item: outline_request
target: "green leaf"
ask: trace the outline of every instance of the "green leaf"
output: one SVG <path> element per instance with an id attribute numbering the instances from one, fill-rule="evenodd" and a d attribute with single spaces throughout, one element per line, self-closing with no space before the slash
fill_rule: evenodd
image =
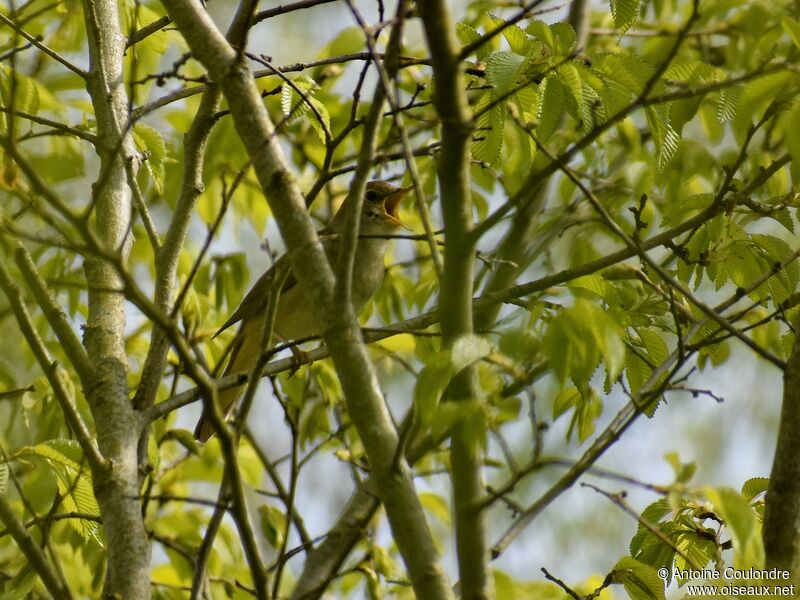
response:
<path id="1" fill-rule="evenodd" d="M 420 372 L 414 388 L 413 397 L 415 420 L 418 425 L 424 429 L 428 428 L 431 424 L 437 411 L 441 397 L 454 376 L 463 369 L 488 355 L 492 350 L 494 346 L 484 338 L 476 335 L 465 335 L 456 340 L 451 348 L 439 351 Z"/>
<path id="2" fill-rule="evenodd" d="M 502 33 L 512 51 L 523 55 L 527 53 L 529 49 L 530 43 L 526 34 L 520 27 L 514 24 L 508 26 L 505 20 L 489 13 L 489 18 L 496 27 L 504 27 Z"/>
<path id="3" fill-rule="evenodd" d="M 741 492 L 743 497 L 749 502 L 753 500 L 757 496 L 766 492 L 769 484 L 769 478 L 763 477 L 756 477 L 747 480 L 743 485 Z"/>
<path id="4" fill-rule="evenodd" d="M 166 160 L 167 154 L 166 145 L 162 136 L 155 128 L 140 123 L 134 126 L 134 137 L 137 147 L 145 154 L 146 158 L 144 165 L 148 171 L 159 194 L 163 194 L 164 190 L 165 169 L 164 165 Z"/>
<path id="5" fill-rule="evenodd" d="M 514 52 L 502 51 L 492 53 L 486 60 L 486 78 L 488 83 L 494 87 L 494 97 L 496 98 L 506 93 L 516 82 L 521 67 L 525 62 L 524 57 Z"/>
<path id="6" fill-rule="evenodd" d="M 778 72 L 761 76 L 746 83 L 739 99 L 734 124 L 734 130 L 738 137 L 742 138 L 751 125 L 757 120 L 761 119 L 770 105 L 782 98 L 784 94 L 788 93 L 793 89 L 794 75 L 786 72 Z"/>
<path id="7" fill-rule="evenodd" d="M 555 420 L 567 411 L 577 405 L 580 400 L 580 393 L 577 388 L 572 385 L 561 390 L 554 399 L 553 406 L 553 420 Z"/>
<path id="8" fill-rule="evenodd" d="M 449 526 L 451 522 L 451 517 L 450 508 L 447 502 L 438 494 L 430 492 L 420 492 L 419 495 L 420 502 L 425 510 L 430 514 L 434 516 L 443 524 Z"/>
<path id="9" fill-rule="evenodd" d="M 678 452 L 667 452 L 664 457 L 673 469 L 675 476 L 675 481 L 678 483 L 686 483 L 693 477 L 697 470 L 697 466 L 694 462 L 686 463 L 681 462 Z"/>
<path id="10" fill-rule="evenodd" d="M 456 32 L 460 42 L 463 46 L 467 46 L 479 40 L 482 36 L 471 26 L 462 22 L 458 22 L 456 25 Z M 476 49 L 476 56 L 482 60 L 489 53 L 488 46 L 489 45 L 483 44 Z"/>
<path id="11" fill-rule="evenodd" d="M 566 107 L 572 116 L 577 120 L 582 119 L 581 108 L 584 97 L 582 82 L 578 69 L 573 64 L 563 64 L 556 69 L 556 73 L 560 81 L 569 92 L 569 96 L 566 100 Z"/>
<path id="12" fill-rule="evenodd" d="M 437 410 L 440 399 L 454 374 L 452 362 L 447 353 L 441 353 L 420 371 L 414 388 L 413 403 L 416 423 L 424 428 L 430 425 Z"/>
<path id="13" fill-rule="evenodd" d="M 343 30 L 330 42 L 320 51 L 318 58 L 326 58 L 356 53 L 364 49 L 366 42 L 364 31 L 359 27 L 353 26 Z"/>
<path id="14" fill-rule="evenodd" d="M 5 462 L 0 464 L 0 494 L 5 494 L 7 487 L 8 477 L 9 475 L 8 466 Z"/>
<path id="15" fill-rule="evenodd" d="M 313 114 L 313 112 L 309 115 L 310 123 L 321 142 L 325 143 L 326 139 L 326 130 L 330 133 L 331 123 L 330 115 L 326 106 L 316 98 L 311 98 L 310 101 L 311 105 L 315 108 L 317 114 Z"/>
<path id="16" fill-rule="evenodd" d="M 788 16 L 783 16 L 781 20 L 781 25 L 790 38 L 797 47 L 800 48 L 800 23 L 796 20 Z"/>
<path id="17" fill-rule="evenodd" d="M 174 439 L 182 446 L 192 454 L 197 455 L 199 454 L 199 445 L 193 434 L 189 430 L 183 429 L 171 429 L 164 435 L 164 439 Z"/>
<path id="18" fill-rule="evenodd" d="M 93 516 L 100 516 L 99 507 L 94 496 L 91 473 L 83 462 L 83 453 L 78 443 L 74 440 L 55 439 L 21 449 L 19 454 L 36 456 L 44 460 L 55 474 L 57 486 L 61 495 L 63 507 L 66 512 L 78 512 Z M 86 540 L 93 540 L 102 545 L 99 535 L 99 526 L 95 521 L 77 518 L 68 520 L 75 530 Z"/>
<path id="19" fill-rule="evenodd" d="M 456 341 L 451 348 L 452 364 L 455 372 L 458 372 L 489 355 L 494 349 L 494 345 L 485 337 L 472 334 L 460 336 Z"/>
<path id="20" fill-rule="evenodd" d="M 619 29 L 621 33 L 625 32 L 635 23 L 638 18 L 640 0 L 610 0 L 610 7 L 614 20 L 615 26 Z"/>
<path id="21" fill-rule="evenodd" d="M 273 548 L 278 549 L 282 548 L 286 523 L 286 518 L 283 511 L 273 506 L 264 504 L 258 507 L 261 529 L 264 536 L 267 541 Z"/>
<path id="22" fill-rule="evenodd" d="M 720 89 L 717 111 L 717 119 L 723 124 L 735 118 L 738 109 L 739 99 L 744 88 L 741 84 Z"/>
<path id="23" fill-rule="evenodd" d="M 549 25 L 555 40 L 555 45 L 554 49 L 557 56 L 568 56 L 572 51 L 576 42 L 576 34 L 573 28 L 569 23 L 563 22 L 559 22 Z"/>
<path id="24" fill-rule="evenodd" d="M 610 293 L 613 289 L 603 276 L 596 273 L 574 279 L 566 283 L 567 287 L 575 289 L 584 289 L 592 292 L 602 299 L 608 299 Z"/>
<path id="25" fill-rule="evenodd" d="M 673 127 L 669 120 L 667 108 L 662 105 L 656 107 L 652 106 L 646 107 L 645 112 L 655 145 L 656 149 L 656 158 L 658 171 L 662 172 L 677 149 L 680 137 Z"/>
<path id="26" fill-rule="evenodd" d="M 671 65 L 663 75 L 664 79 L 690 83 L 711 82 L 723 81 L 726 77 L 723 70 L 703 61 L 697 60 L 693 60 Z"/>
<path id="27" fill-rule="evenodd" d="M 564 591 L 555 584 L 544 581 L 520 581 L 499 570 L 495 569 L 493 572 L 494 588 L 496 600 L 516 600 L 525 599 L 548 600 L 564 600 L 565 596 Z"/>
<path id="28" fill-rule="evenodd" d="M 475 107 L 475 113 L 480 115 L 476 121 L 476 140 L 473 146 L 473 155 L 475 159 L 493 165 L 499 158 L 503 142 L 506 108 L 505 103 L 499 102 L 488 109 L 494 98 L 493 92 L 488 92 L 480 97 Z"/>
<path id="29" fill-rule="evenodd" d="M 576 433 L 580 443 L 584 441 L 595 431 L 595 421 L 602 411 L 602 402 L 594 389 L 590 388 L 583 392 L 573 386 L 569 386 L 561 391 L 554 400 L 553 407 L 553 419 L 556 419 L 570 409 L 575 408 L 566 436 L 568 442 Z"/>
<path id="30" fill-rule="evenodd" d="M 557 75 L 551 75 L 546 78 L 542 84 L 544 88 L 539 125 L 537 129 L 537 138 L 542 143 L 546 143 L 555 131 L 566 108 L 567 98 L 570 92 L 561 81 Z"/>
<path id="31" fill-rule="evenodd" d="M 29 597 L 39 579 L 35 570 L 28 565 L 24 565 L 20 570 L 13 578 L 5 584 L 8 591 L 3 593 L 2 600 L 22 600 Z"/>
<path id="32" fill-rule="evenodd" d="M 578 298 L 572 307 L 561 311 L 550 323 L 543 340 L 543 346 L 555 375 L 562 383 L 570 376 L 580 390 L 587 384 L 601 359 L 605 361 L 608 380 L 614 381 L 621 371 L 624 364 L 625 351 L 621 336 L 621 327 L 608 312 L 585 299 Z"/>
<path id="33" fill-rule="evenodd" d="M 548 24 L 540 20 L 535 20 L 530 22 L 526 29 L 527 33 L 531 35 L 538 40 L 552 51 L 554 51 L 556 47 L 556 38 L 554 32 Z"/>
<path id="34" fill-rule="evenodd" d="M 784 141 L 795 169 L 800 171 L 800 135 L 796 135 L 800 128 L 800 101 L 796 101 L 786 115 L 786 124 L 784 137 Z"/>
<path id="35" fill-rule="evenodd" d="M 632 600 L 665 600 L 664 582 L 659 576 L 656 569 L 631 557 L 622 557 L 613 568 L 613 575 L 614 581 L 622 584 Z"/>
<path id="36" fill-rule="evenodd" d="M 38 113 L 40 104 L 39 99 L 39 88 L 35 80 L 17 71 L 13 71 L 3 65 L 0 69 L 0 97 L 4 106 L 9 106 L 11 102 L 11 95 L 13 89 L 15 109 L 20 112 L 30 113 L 34 115 Z"/>
<path id="37" fill-rule="evenodd" d="M 734 551 L 734 567 L 739 568 L 746 568 L 750 567 L 761 568 L 764 563 L 764 550 L 760 532 L 760 528 L 756 514 L 746 498 L 732 489 L 726 488 L 711 488 L 705 493 L 714 506 L 715 511 L 723 518 L 730 533 Z"/>

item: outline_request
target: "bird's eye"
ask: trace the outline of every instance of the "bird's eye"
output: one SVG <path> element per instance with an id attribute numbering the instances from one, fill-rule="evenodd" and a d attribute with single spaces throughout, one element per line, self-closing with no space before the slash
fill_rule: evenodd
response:
<path id="1" fill-rule="evenodd" d="M 377 192 L 373 190 L 368 190 L 365 195 L 366 200 L 370 201 L 374 201 L 373 202 L 377 200 L 378 196 Z"/>

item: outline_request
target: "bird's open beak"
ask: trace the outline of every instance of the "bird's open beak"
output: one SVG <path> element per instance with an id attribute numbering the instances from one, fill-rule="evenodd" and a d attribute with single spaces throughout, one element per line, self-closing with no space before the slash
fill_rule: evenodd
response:
<path id="1" fill-rule="evenodd" d="M 398 211 L 401 200 L 411 191 L 413 190 L 413 186 L 408 186 L 410 187 L 401 188 L 386 197 L 384 204 L 385 211 L 390 220 L 400 227 L 410 230 L 408 226 L 399 219 L 398 215 Z"/>

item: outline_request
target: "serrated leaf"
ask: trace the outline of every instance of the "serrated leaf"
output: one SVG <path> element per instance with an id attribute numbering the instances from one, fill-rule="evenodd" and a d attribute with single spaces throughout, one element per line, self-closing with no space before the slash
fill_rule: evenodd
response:
<path id="1" fill-rule="evenodd" d="M 661 334 L 651 329 L 641 328 L 637 332 L 646 350 L 649 357 L 654 365 L 658 366 L 665 362 L 669 355 L 669 349 Z"/>
<path id="2" fill-rule="evenodd" d="M 539 125 L 537 129 L 537 138 L 542 143 L 546 143 L 555 131 L 566 108 L 566 101 L 569 91 L 561 82 L 559 78 L 554 75 L 549 75 L 543 83 L 544 91 L 542 98 L 541 112 L 539 120 Z"/>
<path id="3" fill-rule="evenodd" d="M 779 99 L 793 88 L 794 75 L 786 72 L 777 72 L 761 76 L 746 83 L 739 99 L 736 117 L 733 121 L 737 136 L 742 137 L 755 121 L 762 118 L 768 107 Z"/>
<path id="4" fill-rule="evenodd" d="M 609 284 L 602 275 L 595 273 L 574 279 L 566 283 L 566 286 L 570 288 L 584 289 L 592 292 L 602 299 L 607 299 L 610 289 Z"/>
<path id="5" fill-rule="evenodd" d="M 608 312 L 585 299 L 577 298 L 573 307 L 561 311 L 549 324 L 543 340 L 543 346 L 555 375 L 563 383 L 569 376 L 580 390 L 587 384 L 601 359 L 605 362 L 608 379 L 613 382 L 619 374 L 624 364 L 625 348 L 621 338 L 621 328 Z"/>
<path id="6" fill-rule="evenodd" d="M 679 453 L 675 452 L 669 452 L 664 455 L 665 460 L 670 464 L 675 474 L 675 481 L 681 483 L 687 483 L 694 475 L 696 473 L 697 467 L 695 463 L 685 463 L 680 461 Z"/>
<path id="7" fill-rule="evenodd" d="M 747 480 L 743 485 L 741 491 L 742 495 L 748 502 L 752 501 L 755 497 L 767 491 L 769 483 L 769 478 L 763 477 L 756 477 Z"/>
<path id="8" fill-rule="evenodd" d="M 5 494 L 7 489 L 8 475 L 9 477 L 8 465 L 5 463 L 0 463 L 0 494 Z"/>
<path id="9" fill-rule="evenodd" d="M 725 79 L 725 72 L 717 67 L 700 60 L 693 60 L 671 65 L 665 72 L 663 78 L 683 82 L 698 82 L 721 81 Z"/>
<path id="10" fill-rule="evenodd" d="M 736 85 L 720 89 L 717 111 L 717 118 L 720 123 L 725 123 L 735 118 L 737 112 L 739 100 L 744 89 L 742 85 Z"/>
<path id="11" fill-rule="evenodd" d="M 331 119 L 327 107 L 321 102 L 315 98 L 311 98 L 310 102 L 316 110 L 316 114 L 310 114 L 310 123 L 313 129 L 319 138 L 324 144 L 327 138 L 326 131 L 330 132 Z"/>
<path id="12" fill-rule="evenodd" d="M 670 123 L 667 112 L 667 108 L 662 105 L 658 107 L 649 106 L 645 108 L 645 112 L 655 145 L 656 153 L 656 159 L 658 172 L 662 172 L 677 149 L 680 137 Z"/>
<path id="13" fill-rule="evenodd" d="M 502 34 L 512 51 L 522 55 L 527 54 L 530 43 L 526 34 L 520 27 L 514 24 L 508 25 L 505 20 L 489 13 L 489 18 L 496 27 L 503 27 Z"/>
<path id="14" fill-rule="evenodd" d="M 3 66 L 0 70 L 0 95 L 4 106 L 9 106 L 11 102 L 12 89 L 14 96 L 13 100 L 16 111 L 33 114 L 37 114 L 39 110 L 39 98 L 38 87 L 35 80 L 17 71 L 13 71 Z"/>
<path id="15" fill-rule="evenodd" d="M 717 547 L 713 540 L 704 537 L 693 531 L 683 531 L 675 536 L 675 544 L 680 552 L 675 555 L 675 567 L 682 571 L 694 569 L 699 565 L 706 565 L 716 557 Z"/>
<path id="16" fill-rule="evenodd" d="M 139 123 L 134 128 L 134 138 L 139 149 L 146 154 L 146 160 L 144 164 L 150 175 L 156 189 L 159 194 L 163 194 L 164 188 L 165 170 L 164 166 L 167 155 L 166 145 L 162 136 L 156 129 L 147 125 Z"/>
<path id="17" fill-rule="evenodd" d="M 550 28 L 555 40 L 555 51 L 558 56 L 568 56 L 574 47 L 576 42 L 576 34 L 573 28 L 569 23 L 563 22 L 558 22 L 551 25 Z"/>
<path id="18" fill-rule="evenodd" d="M 413 401 L 415 420 L 421 428 L 425 428 L 431 424 L 436 413 L 441 397 L 454 374 L 453 367 L 449 357 L 445 354 L 441 354 L 433 361 L 422 369 L 419 374 L 414 388 Z"/>
<path id="19" fill-rule="evenodd" d="M 614 582 L 622 583 L 626 591 L 633 600 L 665 600 L 664 582 L 659 576 L 656 569 L 631 557 L 622 557 L 613 568 Z"/>
<path id="20" fill-rule="evenodd" d="M 20 450 L 19 454 L 27 454 L 40 457 L 48 464 L 56 476 L 56 480 L 59 491 L 63 497 L 62 502 L 64 509 L 69 512 L 77 512 L 98 517 L 100 513 L 93 491 L 91 474 L 88 469 L 83 463 L 83 453 L 78 443 L 74 440 L 54 439 L 32 446 L 26 447 Z M 96 522 L 85 519 L 76 518 L 68 520 L 78 533 L 86 539 L 92 539 L 102 545 L 99 535 L 99 527 Z"/>
<path id="21" fill-rule="evenodd" d="M 640 0 L 610 0 L 610 7 L 614 20 L 615 26 L 619 29 L 621 33 L 625 33 L 636 21 L 638 17 Z"/>
<path id="22" fill-rule="evenodd" d="M 475 113 L 480 115 L 476 120 L 476 130 L 475 135 L 477 139 L 473 145 L 473 157 L 477 160 L 493 165 L 499 158 L 503 142 L 506 108 L 505 103 L 500 102 L 488 108 L 493 101 L 494 96 L 493 92 L 488 92 L 480 97 L 475 107 Z"/>
<path id="23" fill-rule="evenodd" d="M 566 89 L 570 91 L 570 95 L 566 105 L 572 115 L 577 120 L 581 120 L 580 107 L 583 101 L 583 91 L 581 78 L 577 69 L 573 64 L 563 64 L 556 69 L 556 73 Z"/>
<path id="24" fill-rule="evenodd" d="M 516 82 L 519 72 L 525 61 L 523 56 L 514 52 L 501 51 L 492 53 L 486 60 L 486 78 L 488 83 L 494 87 L 495 99 L 506 93 Z"/>
<path id="25" fill-rule="evenodd" d="M 471 26 L 462 22 L 458 22 L 456 25 L 456 30 L 457 36 L 463 47 L 478 41 L 481 37 L 477 30 L 476 30 Z M 482 48 L 484 57 L 488 52 L 486 45 L 478 46 L 476 53 L 479 59 L 483 57 L 478 53 Z"/>
<path id="26" fill-rule="evenodd" d="M 537 39 L 552 51 L 554 51 L 556 47 L 556 38 L 550 26 L 542 20 L 534 20 L 529 23 L 526 29 L 527 33 Z"/>

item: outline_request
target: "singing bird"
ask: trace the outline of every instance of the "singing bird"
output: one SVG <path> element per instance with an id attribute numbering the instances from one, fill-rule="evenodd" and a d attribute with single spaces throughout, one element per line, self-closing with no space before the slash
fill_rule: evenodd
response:
<path id="1" fill-rule="evenodd" d="M 258 279 L 236 310 L 217 332 L 214 337 L 241 320 L 241 324 L 234 339 L 231 355 L 223 375 L 251 371 L 256 364 L 261 351 L 261 335 L 266 317 L 266 310 L 271 287 L 276 279 L 276 269 L 289 269 L 282 286 L 278 302 L 273 334 L 282 341 L 296 340 L 321 334 L 324 328 L 309 299 L 298 284 L 285 255 Z M 405 227 L 397 213 L 401 199 L 413 188 L 401 188 L 384 181 L 369 181 L 366 186 L 359 228 L 359 235 L 354 260 L 351 297 L 354 308 L 357 313 L 380 287 L 385 271 L 384 258 L 390 235 Z M 318 232 L 330 264 L 337 265 L 340 235 L 344 227 L 344 211 L 340 208 L 327 226 Z M 219 391 L 220 408 L 224 416 L 228 416 L 245 389 L 243 385 Z M 204 412 L 197 425 L 194 435 L 200 441 L 206 441 L 215 431 Z"/>

